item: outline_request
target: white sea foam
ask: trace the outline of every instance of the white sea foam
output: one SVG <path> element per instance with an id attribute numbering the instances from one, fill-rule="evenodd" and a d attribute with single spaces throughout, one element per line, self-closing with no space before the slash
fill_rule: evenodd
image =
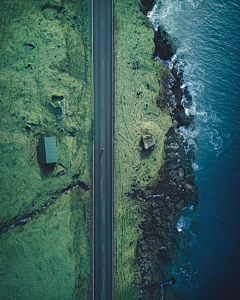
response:
<path id="1" fill-rule="evenodd" d="M 188 86 L 185 84 L 183 84 L 179 87 L 182 89 L 183 89 Z"/>
<path id="2" fill-rule="evenodd" d="M 178 232 L 182 232 L 185 226 L 185 221 L 183 217 L 181 216 L 178 221 L 176 227 L 178 231 Z"/>
<path id="3" fill-rule="evenodd" d="M 174 262 L 172 272 L 173 276 L 177 278 L 176 279 L 180 287 L 183 283 L 195 288 L 201 285 L 202 280 L 201 276 L 198 271 L 198 264 L 194 257 L 188 258 L 190 257 L 181 255 L 178 260 Z M 191 216 L 195 207 L 191 206 L 190 207 L 186 207 L 182 216 L 180 216 L 176 225 L 176 228 L 180 235 L 182 235 L 185 244 L 191 247 L 195 244 L 198 243 L 198 239 L 195 233 L 196 229 L 195 227 L 198 222 L 196 217 L 188 216 L 188 212 L 191 211 Z"/>
<path id="4" fill-rule="evenodd" d="M 216 153 L 216 157 L 221 153 L 224 146 L 224 141 L 222 136 L 215 128 L 219 127 L 220 121 L 212 107 L 212 100 L 204 98 L 205 92 L 205 86 L 208 82 L 209 74 L 206 74 L 203 66 L 201 60 L 197 57 L 198 53 L 196 47 L 198 41 L 198 37 L 189 36 L 189 26 L 197 26 L 200 24 L 191 24 L 191 18 L 185 19 L 186 10 L 189 10 L 189 15 L 194 12 L 196 7 L 199 6 L 202 0 L 157 0 L 155 5 L 152 11 L 148 13 L 148 17 L 155 29 L 160 25 L 163 25 L 167 32 L 171 35 L 177 38 L 180 44 L 175 55 L 168 61 L 164 62 L 167 67 L 171 69 L 173 66 L 177 68 L 184 78 L 180 88 L 184 89 L 187 87 L 188 92 L 191 96 L 191 103 L 184 95 L 181 102 L 184 107 L 186 116 L 194 116 L 194 128 L 180 128 L 180 132 L 188 144 L 185 149 L 188 153 L 193 147 L 197 150 L 196 140 L 200 143 L 202 147 Z M 180 25 L 182 30 L 178 30 Z"/>
<path id="5" fill-rule="evenodd" d="M 192 167 L 195 172 L 199 170 L 199 167 L 197 163 L 196 162 L 192 162 Z"/>
<path id="6" fill-rule="evenodd" d="M 223 141 L 221 135 L 220 137 L 217 129 L 214 129 L 210 134 L 210 142 L 213 147 L 213 149 L 218 151 L 218 150 L 222 148 Z"/>
<path id="7" fill-rule="evenodd" d="M 201 284 L 201 278 L 198 274 L 198 265 L 196 261 L 194 260 L 189 260 L 184 263 L 183 262 L 179 268 L 179 274 L 190 286 L 195 288 L 200 286 Z"/>
<path id="8" fill-rule="evenodd" d="M 196 232 L 196 227 L 198 223 L 198 219 L 195 217 L 194 216 L 194 206 L 192 205 L 193 206 L 185 207 L 182 214 L 179 218 L 175 226 L 178 232 L 183 235 L 184 239 L 184 243 L 189 246 L 191 246 L 195 245 L 198 241 L 198 239 L 195 230 Z M 189 215 L 189 212 L 191 212 L 191 215 Z"/>
<path id="9" fill-rule="evenodd" d="M 148 13 L 148 17 L 156 30 L 159 25 L 159 19 L 164 20 L 167 22 L 167 30 L 169 34 L 170 34 L 174 33 L 177 29 L 174 20 L 174 13 L 181 10 L 181 2 L 174 2 L 167 0 L 168 1 L 157 1 L 153 9 Z M 162 2 L 162 6 L 161 7 L 161 2 Z M 161 9 L 158 8 L 162 7 L 161 8 Z"/>
<path id="10" fill-rule="evenodd" d="M 195 258 L 188 259 L 190 258 L 186 256 L 182 256 L 181 259 L 176 262 L 175 261 L 174 267 L 172 270 L 172 274 L 176 279 L 176 286 L 181 287 L 185 284 L 190 286 L 192 288 L 196 288 L 202 285 L 202 278 L 200 273 L 199 275 L 199 267 L 197 262 Z"/>
<path id="11" fill-rule="evenodd" d="M 224 235 L 221 231 L 229 227 L 235 232 L 231 224 L 231 217 L 227 218 L 220 206 L 226 207 L 222 204 L 228 202 L 230 197 L 223 197 L 229 193 L 220 193 L 224 186 L 219 183 L 224 181 L 221 175 L 227 165 L 229 174 L 228 181 L 225 185 L 230 187 L 231 196 L 236 194 L 237 185 L 230 182 L 236 177 L 230 168 L 237 169 L 233 164 L 238 156 L 238 147 L 237 140 L 239 135 L 237 131 L 239 127 L 239 62 L 238 55 L 239 35 L 235 34 L 239 31 L 239 1 L 227 1 L 179 0 L 161 0 L 162 4 L 157 0 L 152 20 L 156 29 L 161 24 L 171 36 L 177 39 L 177 45 L 178 49 L 174 58 L 182 78 L 181 89 L 186 89 L 192 97 L 192 102 L 186 94 L 181 101 L 188 115 L 192 113 L 194 117 L 193 125 L 190 129 L 185 127 L 179 128 L 185 140 L 195 140 L 199 148 L 196 160 L 200 166 L 192 162 L 193 170 L 199 170 L 197 181 L 201 189 L 199 206 L 188 214 L 199 219 L 199 227 L 194 231 L 194 227 L 186 217 L 187 207 L 182 212 L 183 219 L 179 219 L 176 225 L 180 238 L 185 236 L 187 244 L 194 242 L 193 247 L 187 247 L 179 253 L 179 258 L 169 265 L 169 270 L 176 279 L 175 287 L 182 299 L 206 299 L 206 293 L 211 290 L 218 291 L 217 280 L 211 282 L 211 289 L 209 289 L 209 279 L 213 276 L 218 277 L 221 271 L 221 265 L 229 263 L 229 257 L 226 258 L 226 247 L 219 248 L 217 252 L 212 251 L 212 245 L 216 245 L 215 241 L 221 241 Z M 223 297 L 229 299 L 229 294 L 234 295 L 230 288 Z M 231 210 L 232 205 L 228 205 L 228 216 L 235 215 Z M 224 224 L 218 220 L 219 214 L 224 216 Z M 191 232 L 198 232 L 197 239 L 191 236 Z M 206 221 L 206 216 L 210 216 L 210 223 Z M 213 266 L 209 272 L 209 261 Z M 200 284 L 202 280 L 202 288 L 196 289 Z M 234 232 L 231 239 L 234 245 Z M 210 236 L 215 239 L 209 243 Z M 213 233 L 209 236 L 209 230 Z M 232 152 L 230 147 L 232 142 Z"/>
<path id="12" fill-rule="evenodd" d="M 196 140 L 196 138 L 198 134 L 198 130 L 192 130 L 192 128 L 190 127 L 188 128 L 184 126 L 180 126 L 179 129 L 179 131 L 183 138 L 184 144 L 183 142 L 185 151 L 187 154 L 190 150 L 191 151 L 194 153 L 196 153 L 197 149 Z"/>

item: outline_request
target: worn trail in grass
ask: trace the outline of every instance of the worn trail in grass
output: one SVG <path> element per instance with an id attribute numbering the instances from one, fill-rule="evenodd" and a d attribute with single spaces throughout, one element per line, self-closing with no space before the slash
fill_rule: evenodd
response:
<path id="1" fill-rule="evenodd" d="M 154 62 L 152 58 L 154 50 L 153 31 L 147 18 L 140 11 L 140 1 L 116 0 L 114 13 L 115 18 L 115 116 L 114 154 L 115 158 L 115 248 L 116 254 L 115 295 L 116 299 L 138 299 L 140 291 L 137 286 L 140 282 L 139 271 L 134 263 L 136 242 L 141 233 L 138 226 L 144 217 L 144 204 L 133 200 L 126 194 L 131 192 L 132 188 L 139 189 L 155 186 L 163 162 L 164 154 L 164 145 L 165 135 L 172 124 L 169 110 L 160 110 L 156 103 L 159 94 L 163 93 L 163 80 L 169 74 L 162 62 Z M 143 151 L 142 138 L 144 134 L 154 135 L 156 142 L 156 148 L 151 152 Z"/>
<path id="2" fill-rule="evenodd" d="M 12 228 L 0 236 L 0 255 L 1 259 L 0 274 L 0 299 L 7 299 L 31 299 L 91 299 L 91 266 L 92 254 L 91 214 L 92 206 L 92 87 L 91 64 L 91 2 L 86 0 L 78 1 L 63 0 L 35 1 L 15 0 L 11 1 L 3 0 L 1 4 L 0 67 L 0 136 L 1 142 L 0 153 L 1 161 L 0 180 L 1 208 L 0 227 L 4 228 L 33 211 L 37 211 L 54 197 L 59 196 L 59 192 L 75 182 L 81 182 L 80 187 L 62 195 L 47 208 L 42 214 L 36 215 L 25 225 Z M 38 159 L 38 138 L 42 136 L 57 136 L 57 145 L 58 163 L 51 168 L 41 168 Z"/>

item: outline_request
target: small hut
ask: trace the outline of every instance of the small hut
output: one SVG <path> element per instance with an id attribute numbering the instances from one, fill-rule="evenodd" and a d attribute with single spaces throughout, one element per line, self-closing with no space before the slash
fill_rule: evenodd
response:
<path id="1" fill-rule="evenodd" d="M 43 138 L 39 138 L 39 153 L 40 163 L 43 164 L 47 164 L 56 163 L 57 161 L 57 156 L 56 141 L 56 137 L 41 137 Z"/>

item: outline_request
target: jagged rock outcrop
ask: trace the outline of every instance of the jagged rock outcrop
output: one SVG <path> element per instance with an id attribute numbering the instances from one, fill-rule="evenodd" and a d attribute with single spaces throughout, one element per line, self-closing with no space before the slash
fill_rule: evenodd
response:
<path id="1" fill-rule="evenodd" d="M 157 0 L 141 0 L 141 7 L 140 9 L 142 13 L 146 15 L 150 10 L 152 10 L 153 7 L 156 1 Z"/>
<path id="2" fill-rule="evenodd" d="M 155 48 L 154 56 L 155 58 L 157 56 L 163 60 L 169 60 L 174 54 L 176 50 L 172 41 L 169 35 L 164 29 L 163 27 L 159 26 L 158 25 L 158 29 L 155 32 L 154 38 Z"/>
<path id="3" fill-rule="evenodd" d="M 143 233 L 141 238 L 138 242 L 136 249 L 136 262 L 139 266 L 141 271 L 142 281 L 145 291 L 144 299 L 155 299 L 154 291 L 151 290 L 151 285 L 165 279 L 167 275 L 164 267 L 167 262 L 177 257 L 176 250 L 182 247 L 184 242 L 182 234 L 178 232 L 174 225 L 183 208 L 190 205 L 196 205 L 198 201 L 198 189 L 194 183 L 195 174 L 192 168 L 192 158 L 195 153 L 186 153 L 184 146 L 184 140 L 178 129 L 178 124 L 183 124 L 192 122 L 184 114 L 184 108 L 179 106 L 177 93 L 181 94 L 179 83 L 180 79 L 170 75 L 166 80 L 165 89 L 165 93 L 172 89 L 171 106 L 173 109 L 172 120 L 173 118 L 173 125 L 167 133 L 165 143 L 165 161 L 160 173 L 160 178 L 155 188 L 147 192 L 147 195 L 137 192 L 131 196 L 137 196 L 138 200 L 147 202 L 147 211 L 146 216 L 140 227 Z"/>
<path id="4" fill-rule="evenodd" d="M 152 284 L 166 279 L 167 273 L 165 269 L 166 263 L 177 257 L 177 250 L 184 246 L 184 236 L 178 232 L 175 226 L 176 221 L 184 207 L 191 205 L 196 205 L 198 201 L 198 189 L 194 183 L 195 175 L 192 166 L 192 162 L 194 158 L 194 149 L 190 150 L 189 152 L 185 151 L 187 144 L 180 132 L 178 128 L 181 126 L 194 126 L 193 118 L 185 113 L 185 109 L 182 103 L 183 96 L 187 99 L 190 104 L 191 98 L 186 88 L 182 88 L 182 79 L 178 72 L 177 68 L 173 67 L 170 74 L 165 78 L 164 85 L 164 92 L 159 94 L 157 101 L 157 105 L 161 108 L 170 108 L 172 111 L 172 121 L 173 125 L 169 130 L 166 136 L 165 145 L 165 161 L 159 173 L 159 180 L 155 188 L 143 192 L 133 191 L 130 196 L 146 203 L 146 216 L 140 227 L 142 231 L 142 236 L 138 241 L 136 249 L 136 262 L 141 270 L 142 282 L 145 293 L 143 299 L 155 299 L 157 290 L 152 288 Z M 166 32 L 159 27 L 158 31 L 155 35 L 155 51 L 154 56 L 158 56 L 162 59 L 169 59 L 174 53 L 172 45 Z"/>

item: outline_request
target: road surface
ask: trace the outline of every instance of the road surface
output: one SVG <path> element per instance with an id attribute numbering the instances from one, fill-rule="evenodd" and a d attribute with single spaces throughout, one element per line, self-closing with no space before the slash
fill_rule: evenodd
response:
<path id="1" fill-rule="evenodd" d="M 93 30 L 93 85 L 94 107 L 94 192 L 93 215 L 94 220 L 93 231 L 93 252 L 93 266 L 94 300 L 109 300 L 113 299 L 113 234 L 112 222 L 113 192 L 113 128 L 112 124 L 113 106 L 113 33 L 112 0 L 93 0 L 93 14 L 92 18 Z"/>

